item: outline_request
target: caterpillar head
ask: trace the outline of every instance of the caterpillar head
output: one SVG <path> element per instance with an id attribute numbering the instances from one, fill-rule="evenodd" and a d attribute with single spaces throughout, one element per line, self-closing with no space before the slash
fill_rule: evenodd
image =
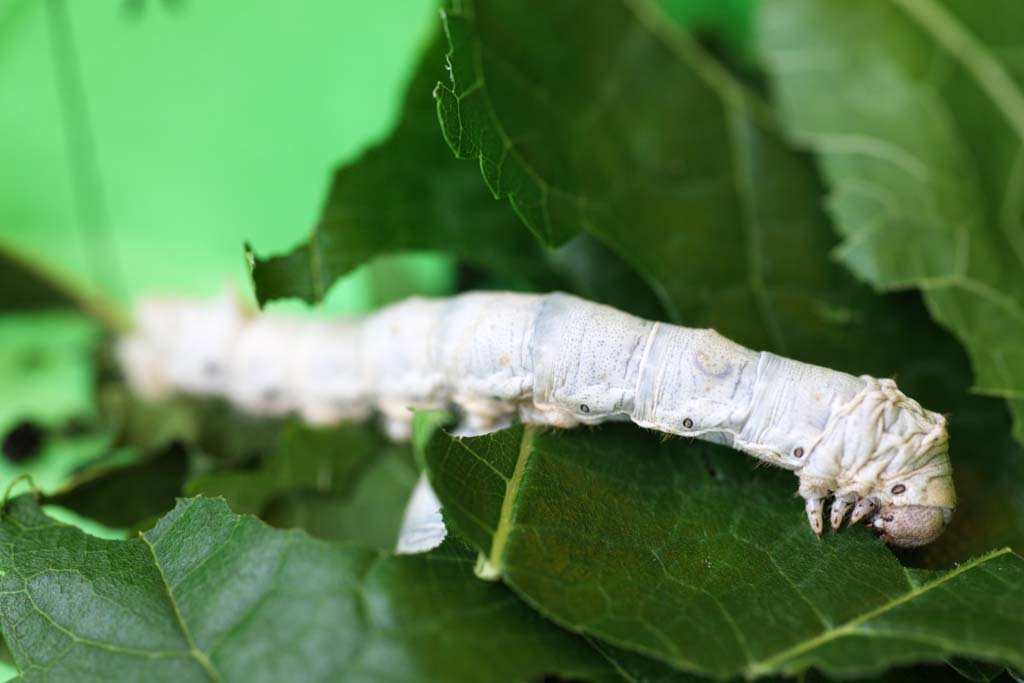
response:
<path id="1" fill-rule="evenodd" d="M 925 410 L 916 402 L 902 394 L 891 380 L 879 380 L 880 400 L 873 409 L 881 426 L 877 451 L 873 457 L 882 467 L 865 467 L 865 473 L 874 473 L 874 496 L 880 505 L 879 511 L 868 520 L 885 542 L 898 547 L 916 547 L 930 543 L 940 536 L 950 521 L 956 501 L 948 452 L 948 436 L 946 418 L 940 414 Z"/>
<path id="2" fill-rule="evenodd" d="M 901 392 L 893 380 L 865 377 L 866 387 L 848 404 L 836 412 L 814 450 L 807 474 L 812 495 L 821 484 L 836 491 L 831 518 L 833 528 L 838 528 L 852 505 L 851 524 L 864 518 L 887 544 L 902 547 L 916 547 L 932 542 L 942 533 L 951 518 L 956 502 L 948 451 L 948 435 L 945 416 L 926 410 Z M 822 499 L 808 496 L 808 514 L 815 528 L 812 502 Z M 819 512 L 816 531 L 821 527 Z"/>
<path id="3" fill-rule="evenodd" d="M 928 505 L 905 505 L 903 506 L 885 506 L 872 519 L 871 524 L 877 531 L 880 538 L 890 545 L 901 547 L 916 547 L 928 544 L 935 540 L 941 535 L 952 516 L 952 508 Z"/>

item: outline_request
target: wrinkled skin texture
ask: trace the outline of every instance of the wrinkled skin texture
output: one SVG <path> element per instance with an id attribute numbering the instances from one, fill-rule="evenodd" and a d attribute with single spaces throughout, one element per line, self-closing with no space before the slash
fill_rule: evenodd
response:
<path id="1" fill-rule="evenodd" d="M 864 376 L 864 389 L 831 415 L 806 464 L 798 470 L 801 481 L 800 491 L 806 500 L 809 523 L 816 533 L 821 534 L 823 509 L 827 496 L 834 495 L 830 519 L 833 530 L 840 528 L 849 510 L 851 524 L 866 518 L 888 544 L 904 547 L 916 547 L 930 542 L 941 534 L 949 520 L 956 503 L 948 452 L 948 437 L 945 417 L 924 409 L 899 391 L 894 382 Z"/>
<path id="2" fill-rule="evenodd" d="M 934 540 L 942 531 L 955 506 L 945 419 L 902 394 L 892 380 L 852 375 L 742 347 L 713 331 L 647 321 L 570 295 L 481 292 L 444 299 L 408 299 L 359 320 L 333 324 L 243 311 L 233 296 L 206 302 L 163 300 L 141 304 L 138 331 L 121 341 L 119 358 L 130 385 L 143 396 L 176 392 L 221 395 L 244 411 L 265 416 L 294 412 L 319 425 L 379 414 L 391 438 L 409 439 L 413 408 L 454 407 L 473 431 L 493 430 L 513 419 L 560 428 L 627 419 L 643 427 L 727 445 L 797 474 L 811 530 L 823 533 L 825 502 L 831 497 L 831 528 L 868 519 L 888 544 L 914 547 Z"/>

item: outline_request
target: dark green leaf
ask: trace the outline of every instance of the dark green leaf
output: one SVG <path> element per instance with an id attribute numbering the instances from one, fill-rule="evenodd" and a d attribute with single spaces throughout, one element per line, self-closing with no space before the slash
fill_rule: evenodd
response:
<path id="1" fill-rule="evenodd" d="M 337 278 L 378 255 L 415 249 L 440 249 L 453 252 L 469 262 L 511 275 L 541 288 L 555 287 L 560 281 L 546 265 L 542 249 L 523 231 L 516 217 L 505 204 L 495 201 L 480 184 L 478 171 L 452 159 L 438 128 L 431 91 L 443 72 L 443 39 L 433 41 L 409 87 L 402 117 L 391 137 L 354 162 L 337 170 L 319 222 L 309 239 L 287 255 L 254 261 L 253 277 L 259 302 L 294 295 L 311 302 L 319 301 Z"/>
<path id="2" fill-rule="evenodd" d="M 951 658 L 948 662 L 949 666 L 966 679 L 975 683 L 986 683 L 998 677 L 1003 673 L 1004 669 L 1002 665 L 983 662 L 960 658 Z"/>
<path id="3" fill-rule="evenodd" d="M 601 641 L 590 639 L 591 645 L 609 661 L 626 681 L 630 683 L 706 683 L 709 679 L 691 674 L 683 673 L 662 661 L 650 658 L 628 650 L 614 647 Z"/>
<path id="4" fill-rule="evenodd" d="M 750 51 L 754 16 L 755 0 L 720 0 L 713 2 L 702 0 L 658 0 L 659 5 L 669 17 L 688 27 L 712 47 L 729 48 L 731 52 L 746 54 Z"/>
<path id="5" fill-rule="evenodd" d="M 325 495 L 314 493 L 293 493 L 270 502 L 260 515 L 269 523 L 277 527 L 301 528 L 315 536 L 326 539 L 354 541 L 388 550 L 395 549 L 406 505 L 418 475 L 407 449 L 392 447 L 378 454 L 348 491 Z"/>
<path id="6" fill-rule="evenodd" d="M 976 391 L 1009 399 L 1017 417 L 1017 438 L 1024 440 L 1024 256 L 1024 63 L 1013 55 L 1021 46 L 1020 27 L 1024 22 L 1024 3 L 980 3 L 967 0 L 770 1 L 765 3 L 760 37 L 781 97 L 786 124 L 794 136 L 815 150 L 832 191 L 829 206 L 845 239 L 837 254 L 853 271 L 879 289 L 922 288 L 930 312 L 967 346 L 973 363 Z"/>
<path id="7" fill-rule="evenodd" d="M 122 312 L 107 300 L 77 289 L 46 264 L 27 258 L 11 250 L 8 245 L 0 244 L 0 311 L 11 311 L 69 310 L 76 309 L 91 316 L 95 323 L 105 325 L 109 330 L 123 329 L 125 322 Z"/>
<path id="8" fill-rule="evenodd" d="M 176 497 L 181 495 L 188 466 L 188 452 L 181 443 L 173 444 L 151 457 L 132 463 L 108 466 L 95 466 L 75 475 L 63 489 L 43 498 L 44 503 L 59 505 L 109 527 L 132 528 L 148 520 L 161 516 L 174 506 Z"/>
<path id="9" fill-rule="evenodd" d="M 687 34 L 644 0 L 592 4 L 579 2 L 539 3 L 527 13 L 514 0 L 496 0 L 478 5 L 468 0 L 445 13 L 451 47 L 452 85 L 438 88 L 438 106 L 446 133 L 458 155 L 478 159 L 488 186 L 511 200 L 532 230 L 549 240 L 585 229 L 600 238 L 645 276 L 674 318 L 689 326 L 709 326 L 745 345 L 856 374 L 896 377 L 905 391 L 931 409 L 951 414 L 952 456 L 962 503 L 952 528 L 923 561 L 944 567 L 1004 544 L 1024 549 L 1024 453 L 1009 437 L 1009 423 L 998 401 L 968 398 L 969 371 L 956 344 L 927 320 L 915 296 L 875 297 L 829 259 L 836 239 L 820 204 L 822 191 L 809 159 L 790 151 L 761 118 L 760 109 Z"/>
<path id="10" fill-rule="evenodd" d="M 438 108 L 447 137 L 458 155 L 478 160 L 491 190 L 508 197 L 533 232 L 552 242 L 586 229 L 632 264 L 658 294 L 672 318 L 689 326 L 714 328 L 742 344 L 857 373 L 892 374 L 913 354 L 903 344 L 896 352 L 876 340 L 905 337 L 907 326 L 901 321 L 915 302 L 879 301 L 828 258 L 836 240 L 820 205 L 821 190 L 810 159 L 789 150 L 765 121 L 766 114 L 691 37 L 646 1 L 539 4 L 529 13 L 510 0 L 499 0 L 478 6 L 469 0 L 445 12 L 451 48 L 452 85 L 438 87 Z"/>
<path id="11" fill-rule="evenodd" d="M 103 541 L 48 519 L 27 496 L 12 501 L 0 524 L 0 624 L 25 680 L 58 682 L 216 681 L 254 683 L 261 681 L 436 681 L 441 682 L 526 681 L 551 672 L 567 677 L 611 679 L 607 666 L 585 642 L 553 627 L 502 587 L 477 581 L 472 575 L 472 556 L 450 543 L 428 555 L 394 557 L 372 550 L 317 541 L 299 532 L 274 530 L 252 517 L 232 515 L 223 501 L 200 498 L 184 500 L 152 530 L 131 541 Z"/>
<path id="12" fill-rule="evenodd" d="M 733 320 L 732 336 L 753 345 L 784 351 L 812 347 L 802 336 L 838 335 L 834 318 L 825 313 L 846 308 L 844 300 L 816 294 L 844 276 L 815 257 L 826 255 L 832 243 L 818 208 L 818 188 L 809 161 L 787 150 L 762 123 L 764 113 L 692 39 L 645 0 L 621 3 L 538 3 L 525 13 L 520 3 L 503 0 L 479 5 L 463 1 L 445 11 L 445 23 L 450 43 L 451 78 L 437 87 L 439 117 L 447 139 L 458 156 L 478 160 L 485 181 L 496 195 L 508 198 L 528 227 L 547 243 L 558 244 L 585 229 L 633 265 L 658 294 L 671 317 L 691 325 L 715 325 L 722 317 Z"/>
<path id="13" fill-rule="evenodd" d="M 270 452 L 278 442 L 281 429 L 287 420 L 252 416 L 239 412 L 222 400 L 190 398 L 179 396 L 157 401 L 147 401 L 132 395 L 122 383 L 104 385 L 100 395 L 100 404 L 104 420 L 112 425 L 116 432 L 115 445 L 146 451 L 160 450 L 178 440 L 199 450 L 219 466 L 229 466 L 250 462 Z"/>
<path id="14" fill-rule="evenodd" d="M 382 436 L 369 426 L 348 426 L 332 429 L 315 429 L 294 422 L 282 429 L 276 449 L 257 470 L 215 472 L 202 475 L 189 483 L 187 493 L 191 495 L 223 496 L 232 508 L 241 513 L 258 514 L 270 499 L 285 493 L 300 490 L 327 492 L 345 490 L 353 484 L 387 443 Z"/>
<path id="15" fill-rule="evenodd" d="M 30 264 L 21 260 L 12 253 L 0 246 L 0 310 L 29 310 L 45 308 L 70 308 L 75 305 L 66 291 L 42 275 Z"/>
<path id="16" fill-rule="evenodd" d="M 1024 661 L 1024 560 L 1006 550 L 995 551 L 946 572 L 904 569 L 886 547 L 861 526 L 817 539 L 808 529 L 802 506 L 792 498 L 793 475 L 780 471 L 752 471 L 742 456 L 723 448 L 676 441 L 667 443 L 628 426 L 604 427 L 599 433 L 543 431 L 518 425 L 492 435 L 460 439 L 438 430 L 426 446 L 426 463 L 449 522 L 482 553 L 512 588 L 562 625 L 660 659 L 684 670 L 718 677 L 790 674 L 814 665 L 830 675 L 870 675 L 897 664 L 944 661 L 951 654 L 1018 665 Z"/>
<path id="17" fill-rule="evenodd" d="M 951 667 L 944 667 L 936 665 L 920 665 L 912 667 L 902 667 L 894 669 L 881 676 L 867 680 L 859 680 L 859 683 L 963 683 L 964 677 Z M 804 678 L 803 683 L 824 683 L 830 680 L 815 672 L 811 672 Z"/>
<path id="18" fill-rule="evenodd" d="M 209 472 L 196 478 L 187 487 L 188 494 L 222 495 L 234 510 L 258 515 L 273 526 L 302 528 L 315 536 L 335 540 L 354 540 L 389 549 L 395 546 L 405 505 L 418 476 L 409 446 L 389 443 L 373 425 L 347 426 L 329 429 L 314 429 L 293 423 L 282 431 L 277 448 L 254 470 Z"/>

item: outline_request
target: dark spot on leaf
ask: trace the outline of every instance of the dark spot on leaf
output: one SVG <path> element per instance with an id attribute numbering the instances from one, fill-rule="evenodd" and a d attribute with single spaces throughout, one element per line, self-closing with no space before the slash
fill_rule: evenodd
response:
<path id="1" fill-rule="evenodd" d="M 588 413 L 591 411 L 590 410 L 589 406 L 585 404 L 581 404 L 580 406 L 580 410 L 584 413 Z"/>
<path id="2" fill-rule="evenodd" d="M 693 426 L 693 420 L 690 418 L 685 418 L 683 421 L 683 426 L 688 429 L 692 428 Z"/>
<path id="3" fill-rule="evenodd" d="M 893 486 L 891 490 L 892 493 L 897 495 L 901 494 L 906 491 L 906 486 L 902 484 L 898 484 Z"/>
<path id="4" fill-rule="evenodd" d="M 798 447 L 793 451 L 793 455 L 798 458 L 799 458 L 803 457 L 804 453 L 804 449 L 802 447 Z"/>
<path id="5" fill-rule="evenodd" d="M 19 423 L 7 433 L 3 441 L 2 450 L 5 457 L 12 462 L 22 462 L 36 456 L 42 448 L 46 437 L 46 431 L 35 423 L 27 420 Z"/>

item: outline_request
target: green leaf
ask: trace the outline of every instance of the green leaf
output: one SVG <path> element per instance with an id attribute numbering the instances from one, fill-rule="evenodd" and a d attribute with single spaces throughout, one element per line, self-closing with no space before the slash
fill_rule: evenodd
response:
<path id="1" fill-rule="evenodd" d="M 424 53 L 417 73 L 408 87 L 401 120 L 389 139 L 337 171 L 320 221 L 308 240 L 288 254 L 265 259 L 252 256 L 253 278 L 260 303 L 290 295 L 317 302 L 336 279 L 371 259 L 377 271 L 385 255 L 412 249 L 433 249 L 455 254 L 467 265 L 482 269 L 484 277 L 462 276 L 462 288 L 560 289 L 651 317 L 665 317 L 662 307 L 652 298 L 651 286 L 605 244 L 583 233 L 559 249 L 547 251 L 530 238 L 511 209 L 480 186 L 478 171 L 453 159 L 439 128 L 435 104 L 430 94 L 439 78 L 445 77 L 444 40 L 440 35 Z"/>
<path id="2" fill-rule="evenodd" d="M 354 541 L 388 550 L 395 549 L 406 505 L 418 475 L 406 449 L 392 448 L 377 455 L 350 490 L 326 495 L 308 492 L 294 492 L 269 502 L 260 516 L 273 526 L 285 528 L 300 528 L 317 537 L 332 540 Z"/>
<path id="3" fill-rule="evenodd" d="M 750 51 L 754 16 L 755 0 L 719 0 L 715 2 L 708 2 L 704 0 L 658 0 L 658 4 L 671 18 L 711 41 L 713 45 L 724 43 L 730 50 L 745 55 Z"/>
<path id="4" fill-rule="evenodd" d="M 395 546 L 405 506 L 418 475 L 409 446 L 389 443 L 373 425 L 352 425 L 329 429 L 315 429 L 292 423 L 282 430 L 277 448 L 255 470 L 219 471 L 203 474 L 189 482 L 186 491 L 189 495 L 223 496 L 234 511 L 258 515 L 273 526 L 302 528 L 315 536 L 336 540 L 354 540 L 388 549 Z"/>
<path id="5" fill-rule="evenodd" d="M 684 674 L 664 662 L 626 650 L 614 647 L 601 641 L 589 639 L 591 645 L 609 661 L 626 681 L 630 683 L 704 683 L 710 679 L 689 674 Z"/>
<path id="6" fill-rule="evenodd" d="M 1000 665 L 959 658 L 953 658 L 948 662 L 949 666 L 964 678 L 975 683 L 986 683 L 1000 676 L 1004 672 L 1004 667 Z"/>
<path id="7" fill-rule="evenodd" d="M 61 506 L 109 527 L 132 528 L 160 516 L 174 506 L 175 500 L 182 492 L 189 463 L 188 452 L 180 443 L 175 443 L 150 457 L 127 463 L 102 465 L 97 463 L 87 469 L 77 473 L 61 490 L 44 497 L 42 502 Z"/>
<path id="8" fill-rule="evenodd" d="M 543 288 L 555 287 L 559 281 L 546 265 L 542 250 L 522 229 L 515 215 L 503 204 L 495 201 L 480 184 L 478 171 L 454 161 L 439 131 L 430 91 L 443 72 L 443 39 L 434 39 L 409 87 L 401 119 L 391 137 L 336 173 L 318 224 L 307 241 L 285 255 L 267 259 L 253 258 L 253 277 L 259 302 L 294 295 L 310 302 L 320 301 L 334 281 L 357 266 L 381 254 L 420 249 L 447 250 L 472 263 L 525 280 Z"/>
<path id="9" fill-rule="evenodd" d="M 189 495 L 223 496 L 233 509 L 243 513 L 258 514 L 269 500 L 284 493 L 296 490 L 311 490 L 325 492 L 342 489 L 352 484 L 386 443 L 383 437 L 369 426 L 347 426 L 331 429 L 310 428 L 299 423 L 291 423 L 282 430 L 276 449 L 258 469 L 206 473 L 189 482 L 185 493 Z"/>
<path id="10" fill-rule="evenodd" d="M 1000 402 L 966 397 L 971 375 L 958 346 L 929 321 L 915 295 L 876 297 L 829 257 L 837 241 L 820 201 L 823 192 L 810 159 L 789 149 L 766 119 L 766 114 L 689 35 L 645 0 L 591 4 L 580 2 L 547 3 L 525 13 L 514 0 L 496 0 L 478 5 L 467 0 L 445 10 L 453 81 L 438 88 L 438 109 L 446 135 L 458 155 L 478 160 L 488 186 L 511 201 L 532 231 L 550 241 L 586 230 L 633 265 L 658 293 L 670 317 L 688 326 L 713 328 L 742 344 L 855 374 L 897 377 L 902 388 L 929 408 L 951 414 L 951 450 L 962 503 L 948 534 L 922 554 L 929 565 L 943 567 L 1005 544 L 1024 550 L 1024 452 L 1008 438 L 1010 425 Z"/>
<path id="11" fill-rule="evenodd" d="M 710 298 L 726 284 L 733 288 L 728 305 L 748 309 L 757 325 L 770 329 L 757 340 L 773 339 L 786 321 L 762 320 L 763 307 L 772 294 L 764 285 L 758 233 L 796 224 L 800 228 L 815 218 L 814 204 L 801 202 L 815 186 L 803 159 L 791 156 L 752 121 L 749 102 L 714 62 L 682 31 L 645 2 L 589 4 L 582 1 L 544 5 L 523 13 L 515 2 L 505 0 L 478 6 L 472 2 L 454 3 L 444 12 L 452 77 L 436 89 L 438 113 L 446 138 L 457 156 L 478 161 L 485 181 L 495 196 L 507 197 L 528 228 L 549 245 L 560 244 L 586 229 L 631 264 L 650 283 L 673 318 L 700 325 L 709 318 Z M 735 263 L 753 260 L 752 274 L 735 281 Z M 792 254 L 778 265 L 781 270 L 796 257 Z M 766 181 L 763 190 L 752 181 L 755 176 Z M 788 196 L 790 203 L 773 202 L 775 196 Z M 787 297 L 795 305 L 802 291 Z"/>
<path id="12" fill-rule="evenodd" d="M 815 665 L 829 675 L 849 677 L 874 674 L 896 664 L 942 661 L 956 655 L 1019 666 L 1024 660 L 1024 559 L 1004 548 L 945 572 L 907 569 L 862 526 L 818 539 L 808 529 L 802 506 L 792 499 L 793 475 L 779 470 L 751 472 L 748 461 L 721 446 L 666 441 L 627 426 L 605 427 L 598 432 L 546 432 L 531 426 L 514 426 L 492 435 L 457 439 L 438 429 L 426 445 L 425 455 L 431 480 L 455 529 L 484 554 L 492 567 L 525 599 L 561 625 L 662 660 L 686 671 L 719 677 L 791 674 Z"/>
<path id="13" fill-rule="evenodd" d="M 236 465 L 250 462 L 272 450 L 278 442 L 281 429 L 287 423 L 285 419 L 254 416 L 241 413 L 223 400 L 174 396 L 168 399 L 149 401 L 132 395 L 123 383 L 105 385 L 100 392 L 100 404 L 104 420 L 112 425 L 116 431 L 116 445 L 147 451 L 159 450 L 179 440 L 199 450 L 220 466 Z"/>
<path id="14" fill-rule="evenodd" d="M 14 499 L 0 522 L 0 625 L 25 680 L 84 683 L 91 681 L 235 681 L 248 683 L 289 680 L 416 681 L 525 681 L 549 672 L 568 677 L 612 679 L 607 666 L 585 642 L 553 627 L 502 587 L 477 581 L 472 575 L 472 556 L 450 543 L 428 555 L 394 557 L 374 550 L 317 541 L 299 532 L 274 531 L 253 517 L 233 515 L 222 500 L 185 499 L 152 530 L 130 541 L 103 541 L 48 519 L 29 497 Z"/>
<path id="15" fill-rule="evenodd" d="M 512 0 L 498 0 L 478 6 L 471 0 L 446 9 L 445 24 L 450 42 L 451 84 L 437 87 L 437 105 L 445 135 L 458 157 L 476 159 L 492 192 L 508 198 L 529 228 L 552 245 L 585 230 L 632 265 L 657 294 L 670 319 L 692 327 L 711 327 L 747 346 L 860 373 L 891 364 L 885 349 L 856 340 L 856 334 L 894 324 L 888 315 L 865 314 L 862 308 L 879 304 L 842 269 L 828 260 L 836 239 L 820 206 L 821 189 L 811 159 L 790 150 L 771 126 L 767 112 L 679 26 L 646 0 L 602 3 L 596 7 L 581 0 L 540 6 L 526 13 Z"/>
<path id="16" fill-rule="evenodd" d="M 831 190 L 830 209 L 845 240 L 836 254 L 852 271 L 878 289 L 922 288 L 930 312 L 966 346 L 972 359 L 976 392 L 1008 399 L 1017 418 L 1017 438 L 1024 440 L 1024 244 L 1024 64 L 1017 58 L 1024 5 L 1014 2 L 992 3 L 928 0 L 799 0 L 795 2 L 770 0 L 763 7 L 761 41 L 779 92 L 786 124 L 793 136 L 815 150 Z"/>

